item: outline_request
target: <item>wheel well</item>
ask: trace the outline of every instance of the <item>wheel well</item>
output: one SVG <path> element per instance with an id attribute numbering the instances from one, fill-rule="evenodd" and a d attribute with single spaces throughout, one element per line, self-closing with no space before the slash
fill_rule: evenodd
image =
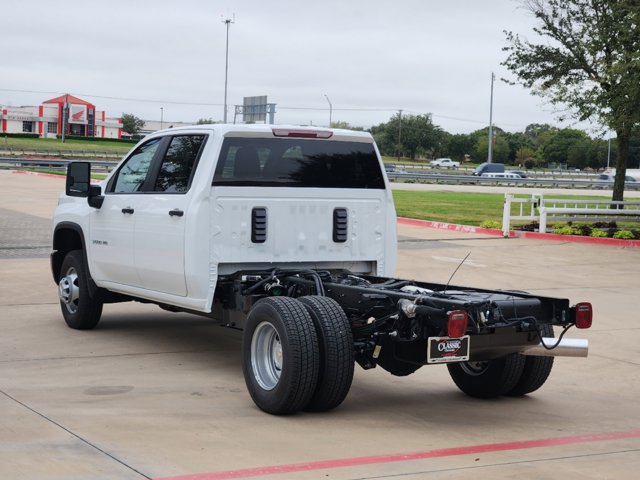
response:
<path id="1" fill-rule="evenodd" d="M 70 226 L 56 229 L 53 238 L 53 251 L 51 259 L 52 274 L 54 278 L 54 282 L 57 283 L 59 278 L 60 270 L 63 261 L 68 252 L 75 250 L 84 250 L 84 244 L 82 236 L 75 228 Z"/>

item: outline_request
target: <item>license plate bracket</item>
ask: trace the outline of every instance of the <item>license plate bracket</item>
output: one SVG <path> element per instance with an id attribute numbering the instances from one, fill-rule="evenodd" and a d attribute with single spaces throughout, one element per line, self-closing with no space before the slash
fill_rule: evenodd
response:
<path id="1" fill-rule="evenodd" d="M 427 363 L 431 364 L 446 363 L 469 361 L 470 343 L 470 336 L 467 335 L 459 338 L 441 337 L 429 337 L 427 347 Z"/>

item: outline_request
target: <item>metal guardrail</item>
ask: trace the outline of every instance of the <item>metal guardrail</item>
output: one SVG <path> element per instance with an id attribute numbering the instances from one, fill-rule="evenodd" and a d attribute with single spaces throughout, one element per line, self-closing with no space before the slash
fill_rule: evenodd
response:
<path id="1" fill-rule="evenodd" d="M 126 154 L 128 150 L 124 150 L 121 152 L 106 151 L 86 150 L 54 150 L 34 149 L 22 147 L 18 148 L 5 146 L 0 145 L 0 155 L 7 157 L 50 157 L 54 159 L 67 158 L 84 158 L 88 159 L 97 158 L 105 158 L 120 159 Z"/>
<path id="2" fill-rule="evenodd" d="M 547 230 L 548 220 L 580 222 L 611 221 L 640 222 L 640 201 L 579 200 L 569 199 L 545 199 L 542 194 L 534 194 L 529 197 L 516 197 L 512 194 L 505 194 L 503 213 L 502 231 L 505 237 L 509 236 L 510 225 L 512 220 L 524 220 L 539 223 L 538 231 L 544 234 Z M 517 205 L 519 210 L 515 213 L 512 208 Z"/>
<path id="3" fill-rule="evenodd" d="M 392 180 L 409 180 L 440 184 L 507 186 L 524 187 L 538 187 L 583 188 L 612 189 L 612 182 L 580 179 L 556 178 L 496 178 L 468 175 L 453 175 L 437 173 L 399 172 L 387 172 L 388 177 Z M 0 157 L 0 167 L 32 168 L 36 167 L 49 168 L 64 168 L 73 160 L 56 158 L 40 158 Z M 122 157 L 118 157 L 116 161 L 105 158 L 87 160 L 94 166 L 103 168 L 108 171 L 116 165 Z M 628 182 L 624 185 L 626 190 L 640 190 L 640 182 Z"/>
<path id="4" fill-rule="evenodd" d="M 18 158 L 20 157 L 12 158 L 0 157 L 0 166 L 12 168 L 39 168 L 62 169 L 66 169 L 67 165 L 74 160 L 68 159 L 58 159 L 48 158 L 36 159 Z M 97 159 L 95 160 L 87 160 L 92 165 L 109 171 L 118 164 L 118 161 L 105 159 Z"/>
<path id="5" fill-rule="evenodd" d="M 544 187 L 551 188 L 555 187 L 566 188 L 612 189 L 614 183 L 595 179 L 547 178 L 495 178 L 467 175 L 450 175 L 435 173 L 395 172 L 387 172 L 388 177 L 392 180 L 417 180 L 426 182 L 439 184 L 480 185 L 497 185 L 521 187 Z M 640 182 L 625 182 L 625 190 L 640 190 Z"/>

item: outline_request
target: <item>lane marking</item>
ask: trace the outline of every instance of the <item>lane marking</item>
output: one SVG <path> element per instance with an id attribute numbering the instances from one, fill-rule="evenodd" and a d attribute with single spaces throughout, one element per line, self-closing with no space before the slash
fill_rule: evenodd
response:
<path id="1" fill-rule="evenodd" d="M 178 476 L 157 478 L 154 480 L 222 480 L 301 472 L 305 472 L 368 465 L 447 457 L 496 452 L 568 445 L 634 438 L 640 438 L 640 429 L 628 431 L 588 435 L 581 435 L 533 440 L 486 444 L 404 453 L 338 459 L 301 463 L 269 466 Z"/>

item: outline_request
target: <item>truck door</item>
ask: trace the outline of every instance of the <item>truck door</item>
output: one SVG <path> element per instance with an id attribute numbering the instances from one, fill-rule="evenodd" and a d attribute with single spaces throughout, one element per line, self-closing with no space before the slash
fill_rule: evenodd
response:
<path id="1" fill-rule="evenodd" d="M 91 273 L 94 279 L 107 281 L 122 285 L 139 286 L 140 282 L 134 263 L 134 228 L 139 209 L 144 200 L 144 186 L 151 168 L 152 161 L 159 149 L 162 139 L 157 137 L 139 146 L 122 165 L 105 188 L 103 204 L 101 208 L 92 212 L 90 220 L 90 235 L 88 246 L 91 259 Z"/>
<path id="2" fill-rule="evenodd" d="M 138 206 L 133 237 L 135 265 L 141 286 L 146 289 L 181 296 L 187 296 L 185 272 L 185 228 L 188 217 L 188 209 L 191 198 L 190 187 L 196 166 L 207 135 L 197 134 L 181 134 L 171 136 L 160 160 L 157 160 L 152 185 L 144 197 L 145 201 Z"/>

